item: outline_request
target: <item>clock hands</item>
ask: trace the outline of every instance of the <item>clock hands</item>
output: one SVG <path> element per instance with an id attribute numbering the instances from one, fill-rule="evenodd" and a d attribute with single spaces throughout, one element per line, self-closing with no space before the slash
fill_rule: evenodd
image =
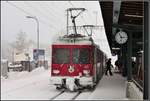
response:
<path id="1" fill-rule="evenodd" d="M 121 37 L 120 32 L 119 34 L 120 38 L 122 38 L 122 35 Z"/>
<path id="2" fill-rule="evenodd" d="M 125 38 L 127 37 L 123 37 L 122 34 L 121 36 L 119 32 L 119 34 L 120 38 Z"/>

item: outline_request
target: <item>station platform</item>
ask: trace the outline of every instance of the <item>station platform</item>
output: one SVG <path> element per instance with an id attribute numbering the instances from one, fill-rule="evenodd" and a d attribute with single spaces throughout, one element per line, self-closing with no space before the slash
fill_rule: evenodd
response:
<path id="1" fill-rule="evenodd" d="M 88 99 L 95 100 L 128 100 L 128 98 L 126 98 L 126 78 L 122 77 L 121 74 L 115 73 L 113 73 L 113 76 L 108 75 L 104 75 L 97 86 L 95 90 L 90 96 Z"/>

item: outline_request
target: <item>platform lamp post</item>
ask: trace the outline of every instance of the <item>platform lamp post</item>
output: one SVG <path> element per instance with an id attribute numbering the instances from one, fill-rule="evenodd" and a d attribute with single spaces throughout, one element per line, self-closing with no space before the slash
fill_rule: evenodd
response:
<path id="1" fill-rule="evenodd" d="M 35 20 L 37 23 L 37 49 L 38 51 L 36 52 L 39 52 L 39 22 L 36 16 L 26 16 L 26 18 L 30 18 Z M 38 62 L 39 58 L 38 56 L 37 60 Z M 37 55 L 39 56 L 39 54 Z"/>

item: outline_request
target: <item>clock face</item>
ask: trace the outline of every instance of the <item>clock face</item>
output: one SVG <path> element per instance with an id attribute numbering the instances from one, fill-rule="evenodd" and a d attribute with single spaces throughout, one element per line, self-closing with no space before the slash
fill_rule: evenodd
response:
<path id="1" fill-rule="evenodd" d="M 117 43 L 122 44 L 126 43 L 126 42 L 128 38 L 127 34 L 125 32 L 121 31 L 119 32 L 115 35 L 115 39 Z"/>

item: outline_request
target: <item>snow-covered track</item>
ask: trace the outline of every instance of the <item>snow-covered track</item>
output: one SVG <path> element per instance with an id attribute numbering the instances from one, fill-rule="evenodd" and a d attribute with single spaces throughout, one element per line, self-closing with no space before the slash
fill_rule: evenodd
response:
<path id="1" fill-rule="evenodd" d="M 74 100 L 83 92 L 80 91 L 71 99 Z"/>
<path id="2" fill-rule="evenodd" d="M 61 92 L 54 96 L 55 97 L 50 98 L 50 100 L 56 100 L 61 99 L 64 100 L 62 99 L 67 100 L 65 99 L 70 100 L 74 100 L 83 92 L 81 91 L 75 92 L 61 91 Z"/>
<path id="3" fill-rule="evenodd" d="M 64 93 L 66 91 L 64 90 L 62 91 L 53 97 L 49 99 L 52 100 L 56 98 L 60 95 Z"/>

